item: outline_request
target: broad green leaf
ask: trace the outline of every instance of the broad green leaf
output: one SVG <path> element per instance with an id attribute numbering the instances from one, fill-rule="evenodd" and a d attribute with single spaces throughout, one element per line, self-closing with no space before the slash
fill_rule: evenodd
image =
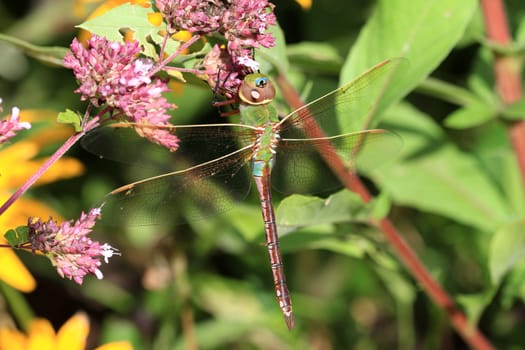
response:
<path id="1" fill-rule="evenodd" d="M 517 43 L 521 43 L 522 47 L 525 43 L 525 17 L 521 16 L 520 15 L 518 28 L 516 32 L 516 41 Z"/>
<path id="2" fill-rule="evenodd" d="M 492 301 L 497 290 L 496 288 L 490 288 L 487 290 L 479 293 L 473 294 L 468 294 L 458 295 L 456 299 L 458 303 L 462 308 L 471 324 L 476 325 L 479 321 L 479 319 L 485 309 Z"/>
<path id="3" fill-rule="evenodd" d="M 3 41 L 12 45 L 23 51 L 26 54 L 40 61 L 51 65 L 63 67 L 63 58 L 68 51 L 68 48 L 54 46 L 50 47 L 40 46 L 32 44 L 23 40 L 0 33 L 0 41 Z"/>
<path id="4" fill-rule="evenodd" d="M 325 199 L 313 196 L 296 195 L 292 195 L 284 199 L 279 205 L 276 212 L 277 222 L 280 234 L 284 234 L 299 227 L 304 227 L 329 224 L 352 221 L 359 221 L 363 222 L 371 219 L 373 210 L 373 204 L 364 204 L 358 195 L 346 190 L 343 190 Z"/>
<path id="5" fill-rule="evenodd" d="M 417 86 L 416 91 L 438 99 L 462 106 L 473 105 L 479 103 L 480 98 L 470 91 L 465 88 L 453 84 L 433 77 L 428 77 Z"/>
<path id="6" fill-rule="evenodd" d="M 517 299 L 525 300 L 525 259 L 521 259 L 517 264 L 516 263 L 505 279 L 505 283 L 501 287 L 501 301 L 502 307 L 506 310 L 512 308 L 515 303 Z M 494 287 L 495 290 L 498 287 Z"/>
<path id="7" fill-rule="evenodd" d="M 376 105 L 378 115 L 385 108 L 405 95 L 433 71 L 448 54 L 462 36 L 478 4 L 475 0 L 458 1 L 454 0 L 431 0 L 427 1 L 397 0 L 383 0 L 378 2 L 373 14 L 361 32 L 346 61 L 341 74 L 341 82 L 349 81 L 371 66 L 388 58 L 395 57 L 404 57 L 408 59 L 410 68 L 394 74 L 380 102 Z"/>
<path id="8" fill-rule="evenodd" d="M 335 46 L 326 42 L 303 42 L 293 45 L 288 45 L 287 52 L 289 59 L 294 66 L 309 72 L 320 73 L 338 74 L 343 64 L 343 59 Z"/>
<path id="9" fill-rule="evenodd" d="M 385 192 L 381 192 L 378 196 L 374 198 L 374 204 L 373 209 L 371 213 L 372 218 L 376 220 L 380 220 L 386 217 L 390 211 L 392 203 L 391 200 L 390 196 L 386 193 Z"/>
<path id="10" fill-rule="evenodd" d="M 499 120 L 495 120 L 482 127 L 475 130 L 476 137 L 472 149 L 473 154 L 479 161 L 488 176 L 492 178 L 497 187 L 501 190 L 509 208 L 512 210 L 512 220 L 516 220 L 519 218 L 525 218 L 525 189 L 518 163 L 516 155 L 513 149 L 508 136 L 508 124 Z"/>
<path id="11" fill-rule="evenodd" d="M 521 99 L 521 100 L 511 105 L 504 109 L 502 113 L 504 118 L 504 119 L 511 120 L 520 120 L 525 119 L 525 99 Z"/>
<path id="12" fill-rule="evenodd" d="M 242 322 L 254 322 L 259 318 L 262 312 L 262 307 L 253 290 L 253 285 L 248 282 L 223 278 L 216 275 L 200 275 L 196 278 L 192 278 L 192 284 L 198 292 L 196 297 L 200 305 L 208 312 L 214 315 L 218 318 L 222 318 Z"/>
<path id="13" fill-rule="evenodd" d="M 467 83 L 468 89 L 478 97 L 478 99 L 491 106 L 497 106 L 493 109 L 500 109 L 499 105 L 500 103 L 499 99 L 494 91 L 495 84 L 493 66 L 493 53 L 494 52 L 483 46 L 478 53 L 477 59 L 475 62 L 467 79 Z"/>
<path id="14" fill-rule="evenodd" d="M 460 109 L 454 112 L 447 117 L 444 123 L 447 127 L 458 129 L 464 129 L 473 127 L 478 126 L 482 124 L 495 117 L 496 113 L 490 106 L 483 103 L 479 103 L 470 105 Z"/>
<path id="15" fill-rule="evenodd" d="M 82 131 L 81 120 L 81 116 L 77 113 L 67 108 L 65 112 L 60 112 L 57 117 L 57 122 L 60 123 L 65 124 L 69 124 L 73 126 L 75 130 L 75 132 L 79 132 Z"/>
<path id="16" fill-rule="evenodd" d="M 492 282 L 497 287 L 505 275 L 517 264 L 524 261 L 525 255 L 525 221 L 521 221 L 504 226 L 497 231 L 493 237 L 490 247 L 489 263 Z"/>
<path id="17" fill-rule="evenodd" d="M 331 251 L 340 254 L 358 259 L 370 258 L 375 261 L 378 265 L 389 268 L 393 268 L 397 266 L 397 262 L 391 256 L 387 255 L 385 251 L 378 248 L 377 243 L 363 236 L 363 231 L 356 231 L 352 234 L 337 235 L 332 232 L 308 231 L 305 229 L 286 235 L 280 239 L 280 245 L 283 252 L 287 253 L 309 249 L 321 249 Z"/>
<path id="18" fill-rule="evenodd" d="M 94 34 L 105 37 L 109 40 L 120 42 L 122 41 L 122 35 L 121 30 L 126 29 L 134 31 L 136 40 L 138 40 L 145 49 L 144 54 L 151 57 L 155 56 L 155 49 L 150 40 L 158 44 L 162 42 L 162 38 L 158 33 L 161 27 L 157 27 L 148 21 L 148 13 L 152 12 L 151 8 L 146 8 L 128 3 L 126 3 L 108 11 L 102 15 L 89 20 L 77 26 Z M 174 52 L 178 45 L 175 41 L 169 40 L 166 47 L 166 52 Z"/>
<path id="19" fill-rule="evenodd" d="M 407 105 L 399 105 L 389 111 L 386 116 L 385 126 L 399 133 L 404 142 L 403 154 L 391 164 L 369 174 L 383 190 L 388 192 L 396 203 L 409 206 L 448 217 L 468 225 L 472 225 L 486 231 L 493 231 L 509 219 L 512 214 L 492 178 L 486 174 L 485 167 L 473 155 L 463 152 L 450 142 L 438 126 L 428 117 Z"/>
<path id="20" fill-rule="evenodd" d="M 250 206 L 243 203 L 228 211 L 225 215 L 226 220 L 242 235 L 244 239 L 251 241 L 260 239 L 260 235 L 263 230 L 261 211 L 260 206 Z"/>
<path id="21" fill-rule="evenodd" d="M 4 235 L 5 238 L 9 243 L 12 247 L 28 242 L 28 238 L 29 230 L 27 226 L 20 226 L 15 229 L 8 230 Z"/>

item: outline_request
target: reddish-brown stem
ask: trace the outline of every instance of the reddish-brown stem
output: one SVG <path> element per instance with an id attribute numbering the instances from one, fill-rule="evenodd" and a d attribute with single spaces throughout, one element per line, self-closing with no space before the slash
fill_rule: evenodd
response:
<path id="1" fill-rule="evenodd" d="M 483 350 L 493 349 L 492 345 L 476 327 L 470 325 L 466 317 L 455 304 L 452 299 L 440 285 L 432 277 L 413 251 L 404 240 L 387 217 L 378 222 L 378 226 L 383 232 L 391 245 L 414 278 L 421 284 L 429 296 L 448 316 L 453 327 L 472 348 Z M 327 163 L 342 182 L 348 189 L 360 195 L 364 202 L 368 202 L 373 198 L 364 184 L 355 173 L 347 169 L 341 159 L 337 157 L 330 144 L 321 144 L 321 153 Z M 278 74 L 276 80 L 284 97 L 291 108 L 298 109 L 304 105 L 299 95 L 283 74 Z M 308 118 L 308 125 L 303 128 L 309 137 L 322 137 L 324 133 L 313 120 L 313 118 Z"/>
<path id="2" fill-rule="evenodd" d="M 197 41 L 200 37 L 200 35 L 194 35 L 187 41 L 181 44 L 177 50 L 164 60 L 162 56 L 160 58 L 160 62 L 157 67 L 150 72 L 151 77 L 152 76 L 161 70 L 166 68 L 167 65 L 176 57 L 180 55 L 183 51 L 187 49 Z M 199 71 L 197 70 L 188 70 L 194 73 L 199 73 Z M 182 67 L 180 70 L 183 71 Z"/>
<path id="3" fill-rule="evenodd" d="M 520 57 L 506 56 L 496 52 L 494 62 L 494 71 L 497 91 L 501 99 L 504 104 L 511 104 L 521 99 L 522 94 L 521 71 Z M 503 0 L 480 0 L 485 23 L 487 34 L 489 40 L 500 45 L 508 45 L 511 41 Z M 525 185 L 525 120 L 511 124 L 508 132 L 517 158 L 522 177 L 523 184 Z"/>

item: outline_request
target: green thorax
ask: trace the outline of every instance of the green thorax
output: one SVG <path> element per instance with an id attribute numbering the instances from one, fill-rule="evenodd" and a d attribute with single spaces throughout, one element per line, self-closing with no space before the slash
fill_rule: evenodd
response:
<path id="1" fill-rule="evenodd" d="M 275 90 L 268 77 L 262 74 L 251 74 L 246 76 L 239 90 L 241 123 L 260 128 L 257 136 L 256 147 L 253 158 L 253 176 L 262 176 L 270 172 L 274 162 L 275 147 L 277 146 L 278 138 L 277 130 L 275 128 L 279 120 L 276 108 L 272 102 L 275 95 Z"/>

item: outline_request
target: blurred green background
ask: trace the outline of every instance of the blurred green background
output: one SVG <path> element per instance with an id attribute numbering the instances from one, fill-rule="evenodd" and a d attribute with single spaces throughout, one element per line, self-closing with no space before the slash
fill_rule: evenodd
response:
<path id="1" fill-rule="evenodd" d="M 296 329 L 288 332 L 275 300 L 258 199 L 253 191 L 246 201 L 223 215 L 183 226 L 96 227 L 94 237 L 119 248 L 123 255 L 103 265 L 104 280 L 87 277 L 82 287 L 59 278 L 45 259 L 26 253 L 18 254 L 37 280 L 37 290 L 24 296 L 35 315 L 49 319 L 57 328 L 75 312 L 84 309 L 91 319 L 90 347 L 114 339 L 129 339 L 137 349 L 192 349 L 235 349 L 464 349 L 467 345 L 453 332 L 443 311 L 436 307 L 403 267 L 381 233 L 366 224 L 366 213 L 350 222 L 314 226 L 284 235 L 281 242 L 287 278 L 296 317 Z M 497 120 L 492 104 L 498 104 L 493 94 L 489 52 L 483 44 L 483 27 L 480 9 L 466 10 L 465 21 L 447 53 L 437 59 L 432 77 L 451 84 L 442 89 L 424 82 L 399 105 L 389 110 L 381 126 L 400 134 L 405 144 L 400 156 L 365 179 L 375 193 L 383 193 L 392 201 L 391 218 L 429 270 L 498 349 L 525 349 L 522 327 L 525 295 L 523 252 L 523 190 L 506 135 L 507 121 Z M 349 52 L 378 7 L 399 6 L 397 26 L 407 21 L 399 9 L 411 2 L 395 1 L 314 0 L 311 9 L 304 9 L 294 1 L 275 1 L 276 15 L 286 38 L 290 78 L 307 100 L 332 90 L 352 75 L 342 70 L 351 60 Z M 77 86 L 70 70 L 45 65 L 2 43 L 0 57 L 0 92 L 6 113 L 12 105 L 25 109 L 83 111 L 84 106 L 73 91 Z M 0 1 L 0 31 L 38 45 L 67 47 L 77 32 L 75 28 L 98 3 L 53 0 L 43 1 Z M 76 218 L 82 210 L 86 211 L 111 190 L 138 176 L 127 164 L 98 159 L 77 145 L 67 154 L 80 160 L 86 167 L 82 176 L 37 187 L 28 194 L 53 208 L 66 219 Z M 211 104 L 213 95 L 203 87 L 188 85 L 180 85 L 170 99 L 180 107 L 174 113 L 174 124 L 211 123 L 220 119 Z M 464 96 L 485 102 L 487 119 L 462 126 L 449 117 L 455 112 L 469 109 Z M 522 39 L 525 5 L 520 1 L 506 1 L 509 20 L 517 39 Z M 433 18 L 431 32 L 445 28 L 449 23 L 436 24 L 442 13 L 430 8 L 420 19 Z M 432 55 L 431 48 L 439 46 L 438 35 L 426 41 L 428 49 L 409 53 L 415 57 Z M 42 148 L 41 155 L 49 155 L 60 143 Z M 418 70 L 419 59 L 408 57 L 413 70 Z M 284 196 L 275 192 L 274 204 L 277 208 Z M 85 12 L 75 14 L 74 5 L 80 6 Z M 513 255 L 512 263 L 501 257 Z M 413 1 L 414 8 L 426 2 Z M 455 85 L 463 92 L 456 95 Z"/>

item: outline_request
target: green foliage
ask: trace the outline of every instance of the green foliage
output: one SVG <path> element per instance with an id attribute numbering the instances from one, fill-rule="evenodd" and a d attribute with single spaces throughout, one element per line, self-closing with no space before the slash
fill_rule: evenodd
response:
<path id="1" fill-rule="evenodd" d="M 19 245 L 28 241 L 28 238 L 29 230 L 27 226 L 20 226 L 15 229 L 11 229 L 7 231 L 4 235 L 4 238 L 8 241 L 10 245 L 14 247 Z"/>
<path id="2" fill-rule="evenodd" d="M 67 52 L 66 48 L 56 46 L 54 47 L 49 47 L 34 45 L 26 41 L 7 35 L 0 33 L 0 41 L 4 41 L 4 42 L 14 46 L 22 51 L 27 55 L 36 59 L 44 63 L 49 64 L 55 66 L 62 66 L 64 57 Z"/>
<path id="3" fill-rule="evenodd" d="M 96 17 L 77 26 L 97 35 L 103 36 L 112 41 L 121 41 L 125 30 L 132 30 L 135 37 L 145 49 L 145 54 L 152 57 L 155 56 L 155 49 L 153 43 L 157 44 L 161 43 L 162 38 L 158 33 L 160 29 L 148 21 L 148 13 L 152 13 L 152 9 L 126 3 L 112 9 L 100 16 Z M 177 49 L 176 47 L 171 46 L 167 48 L 169 53 Z M 171 41 L 169 45 L 174 45 L 175 41 Z"/>
<path id="4" fill-rule="evenodd" d="M 446 311 L 434 305 L 411 275 L 375 223 L 388 215 L 427 268 L 465 313 L 470 323 L 481 328 L 497 348 L 525 349 L 521 321 L 525 299 L 525 187 L 508 132 L 510 124 L 525 117 L 523 100 L 504 107 L 494 89 L 492 48 L 501 54 L 522 55 L 525 35 L 524 4 L 508 1 L 508 13 L 517 40 L 508 47 L 497 47 L 481 38 L 485 29 L 476 0 L 423 0 L 333 1 L 315 0 L 309 13 L 286 1 L 276 3 L 281 26 L 272 29 L 277 39 L 276 48 L 255 50 L 263 72 L 285 75 L 309 101 L 351 81 L 379 62 L 392 58 L 396 63 L 392 73 L 362 87 L 362 105 L 337 116 L 338 127 L 351 131 L 372 127 L 384 128 L 399 136 L 402 146 L 385 143 L 372 144 L 380 164 L 362 167 L 366 182 L 377 196 L 366 205 L 357 195 L 345 190 L 317 196 L 274 194 L 285 270 L 294 305 L 296 328 L 289 333 L 276 306 L 258 197 L 252 191 L 245 202 L 220 215 L 173 227 L 164 222 L 157 226 L 96 228 L 96 233 L 119 248 L 122 253 L 116 264 L 102 265 L 105 281 L 88 281 L 81 288 L 62 281 L 30 259 L 25 259 L 41 284 L 57 292 L 67 290 L 64 300 L 49 295 L 45 302 L 85 310 L 92 315 L 93 328 L 100 327 L 103 340 L 131 339 L 136 349 L 183 349 L 194 343 L 203 349 L 312 349 L 318 346 L 339 349 L 433 348 L 465 348 L 451 330 Z M 61 214 L 88 208 L 98 193 L 124 184 L 147 171 L 114 162 L 95 161 L 78 150 L 89 170 L 83 181 L 43 186 L 30 195 L 50 202 Z M 72 102 L 72 75 L 60 76 L 57 71 L 35 62 L 14 87 L 2 81 L 0 95 L 13 98 L 22 108 L 30 95 L 32 106 L 53 103 L 60 107 L 59 122 L 71 124 L 79 131 L 78 102 Z M 160 27 L 153 26 L 146 18 L 152 10 L 125 4 L 78 26 L 117 41 L 130 29 L 152 58 L 161 42 Z M 211 93 L 196 84 L 168 97 L 180 107 L 173 115 L 174 124 L 210 123 Z M 43 62 L 60 64 L 62 32 L 47 41 L 60 46 L 42 47 L 3 35 L 1 39 Z M 11 246 L 27 241 L 27 230 L 18 228 L 5 234 Z M 189 66 L 210 47 L 208 43 L 175 63 Z M 41 315 L 59 322 L 64 318 L 56 306 Z M 347 24 L 335 35 L 327 36 L 333 22 Z M 134 154 L 124 145 L 119 151 L 136 160 L 148 154 Z M 174 52 L 179 45 L 170 40 L 166 52 Z M 164 211 L 174 218 L 181 205 Z M 154 174 L 172 170 L 168 159 L 165 167 Z M 286 110 L 284 99 L 278 97 L 279 109 Z M 109 216 L 104 219 L 114 223 L 123 219 Z M 203 193 L 204 200 L 213 196 Z"/>
<path id="5" fill-rule="evenodd" d="M 57 121 L 58 123 L 69 124 L 73 127 L 76 132 L 78 132 L 82 131 L 81 121 L 81 117 L 78 113 L 73 111 L 67 108 L 65 112 L 60 112 L 57 117 Z"/>

